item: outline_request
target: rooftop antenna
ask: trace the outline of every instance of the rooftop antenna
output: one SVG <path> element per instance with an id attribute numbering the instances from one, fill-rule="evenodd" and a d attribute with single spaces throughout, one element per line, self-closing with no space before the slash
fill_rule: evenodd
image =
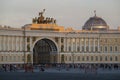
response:
<path id="1" fill-rule="evenodd" d="M 96 17 L 96 10 L 94 10 L 94 13 Z"/>

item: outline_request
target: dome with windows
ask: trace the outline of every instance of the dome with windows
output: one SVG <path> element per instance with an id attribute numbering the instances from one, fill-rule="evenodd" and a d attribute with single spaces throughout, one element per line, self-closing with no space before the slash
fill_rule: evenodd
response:
<path id="1" fill-rule="evenodd" d="M 87 20 L 82 29 L 85 30 L 108 30 L 109 28 L 109 27 L 105 21 L 101 18 L 96 16 L 96 13 L 94 17 L 91 17 Z"/>

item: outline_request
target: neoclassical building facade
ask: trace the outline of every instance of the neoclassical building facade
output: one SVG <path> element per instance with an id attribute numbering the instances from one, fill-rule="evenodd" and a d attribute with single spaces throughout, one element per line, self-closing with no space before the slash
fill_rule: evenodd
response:
<path id="1" fill-rule="evenodd" d="M 49 63 L 69 63 L 69 64 L 73 63 L 77 63 L 82 64 L 80 63 L 95 64 L 120 64 L 120 28 L 116 29 L 110 29 L 106 22 L 101 18 L 95 15 L 94 16 L 89 18 L 88 20 L 82 28 L 82 30 L 75 30 L 71 28 L 66 29 L 62 26 L 60 26 L 56 24 L 56 20 L 52 18 L 44 18 L 43 14 L 45 10 L 43 10 L 43 11 L 39 13 L 39 17 L 37 17 L 33 18 L 33 22 L 34 23 L 25 25 L 21 28 L 1 27 L 0 28 L 0 64 L 19 64 L 30 63 L 34 64 Z"/>

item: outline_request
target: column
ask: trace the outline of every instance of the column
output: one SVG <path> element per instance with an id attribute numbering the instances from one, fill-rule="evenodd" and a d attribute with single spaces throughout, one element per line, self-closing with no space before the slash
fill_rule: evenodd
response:
<path id="1" fill-rule="evenodd" d="M 78 52 L 77 49 L 77 38 L 75 38 L 75 46 L 76 50 L 74 51 Z"/>
<path id="2" fill-rule="evenodd" d="M 15 40 L 15 37 L 13 35 L 12 40 L 12 44 L 13 48 L 12 51 L 16 50 L 15 49 L 15 42 L 14 44 Z"/>
<path id="3" fill-rule="evenodd" d="M 82 46 L 81 39 L 79 39 L 79 40 L 80 52 L 82 51 Z"/>
<path id="4" fill-rule="evenodd" d="M 10 51 L 10 37 L 8 36 L 7 40 L 7 44 L 8 48 L 7 50 Z"/>
<path id="5" fill-rule="evenodd" d="M 88 38 L 88 44 L 89 52 L 91 52 L 91 49 L 90 38 Z"/>
<path id="6" fill-rule="evenodd" d="M 33 49 L 32 44 L 32 37 L 30 37 L 30 50 L 32 53 L 32 47 Z"/>
<path id="7" fill-rule="evenodd" d="M 69 38 L 67 38 L 67 53 L 69 50 Z"/>
<path id="8" fill-rule="evenodd" d="M 27 37 L 25 37 L 25 51 L 27 51 Z"/>
<path id="9" fill-rule="evenodd" d="M 64 36 L 64 53 L 66 50 L 66 38 Z"/>
<path id="10" fill-rule="evenodd" d="M 6 50 L 4 51 L 8 51 L 8 36 L 6 36 L 5 42 Z"/>
<path id="11" fill-rule="evenodd" d="M 84 38 L 84 50 L 86 53 L 86 38 Z"/>
<path id="12" fill-rule="evenodd" d="M 16 46 L 16 51 L 18 51 L 18 37 L 16 35 L 16 42 L 15 40 Z"/>
<path id="13" fill-rule="evenodd" d="M 0 35 L 0 52 L 2 49 L 2 41 L 1 43 L 2 39 Z"/>
<path id="14" fill-rule="evenodd" d="M 3 35 L 1 38 L 2 38 L 1 41 L 2 39 L 1 44 L 1 49 L 3 52 L 4 48 L 3 50 L 4 46 L 3 44 L 5 43 L 3 43 L 4 39 Z"/>
<path id="15" fill-rule="evenodd" d="M 95 37 L 93 40 L 93 52 L 95 52 Z"/>
<path id="16" fill-rule="evenodd" d="M 100 47 L 99 42 L 100 41 L 98 37 L 98 53 L 100 51 Z"/>
<path id="17" fill-rule="evenodd" d="M 73 38 L 71 38 L 71 50 L 73 53 Z"/>
<path id="18" fill-rule="evenodd" d="M 11 36 L 11 51 L 13 51 L 13 36 Z"/>
<path id="19" fill-rule="evenodd" d="M 12 46 L 11 37 L 12 36 L 9 36 L 9 50 L 10 52 L 12 48 L 11 44 Z"/>
<path id="20" fill-rule="evenodd" d="M 59 37 L 59 52 L 61 52 L 61 37 Z"/>
<path id="21" fill-rule="evenodd" d="M 4 51 L 6 51 L 6 36 L 4 36 L 4 41 L 3 39 L 4 45 Z"/>
<path id="22" fill-rule="evenodd" d="M 23 51 L 22 43 L 23 45 L 22 41 L 22 37 L 20 37 L 20 51 Z"/>

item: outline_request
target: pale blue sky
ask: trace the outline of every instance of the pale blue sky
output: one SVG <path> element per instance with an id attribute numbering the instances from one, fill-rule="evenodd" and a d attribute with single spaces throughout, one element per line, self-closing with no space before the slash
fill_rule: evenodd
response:
<path id="1" fill-rule="evenodd" d="M 73 27 L 76 29 L 81 29 L 84 24 L 89 18 L 90 17 L 94 16 L 94 10 L 96 10 L 97 14 L 97 16 L 102 17 L 107 23 L 110 27 L 110 28 L 114 28 L 116 29 L 119 25 L 120 27 L 120 0 L 0 0 L 0 25 L 7 25 L 15 27 L 20 27 L 26 24 L 31 24 L 32 22 L 32 18 L 38 16 L 38 12 L 42 11 L 42 9 L 46 8 L 46 11 L 44 15 L 47 17 L 52 17 L 56 19 L 58 24 L 59 25 L 67 27 Z"/>

